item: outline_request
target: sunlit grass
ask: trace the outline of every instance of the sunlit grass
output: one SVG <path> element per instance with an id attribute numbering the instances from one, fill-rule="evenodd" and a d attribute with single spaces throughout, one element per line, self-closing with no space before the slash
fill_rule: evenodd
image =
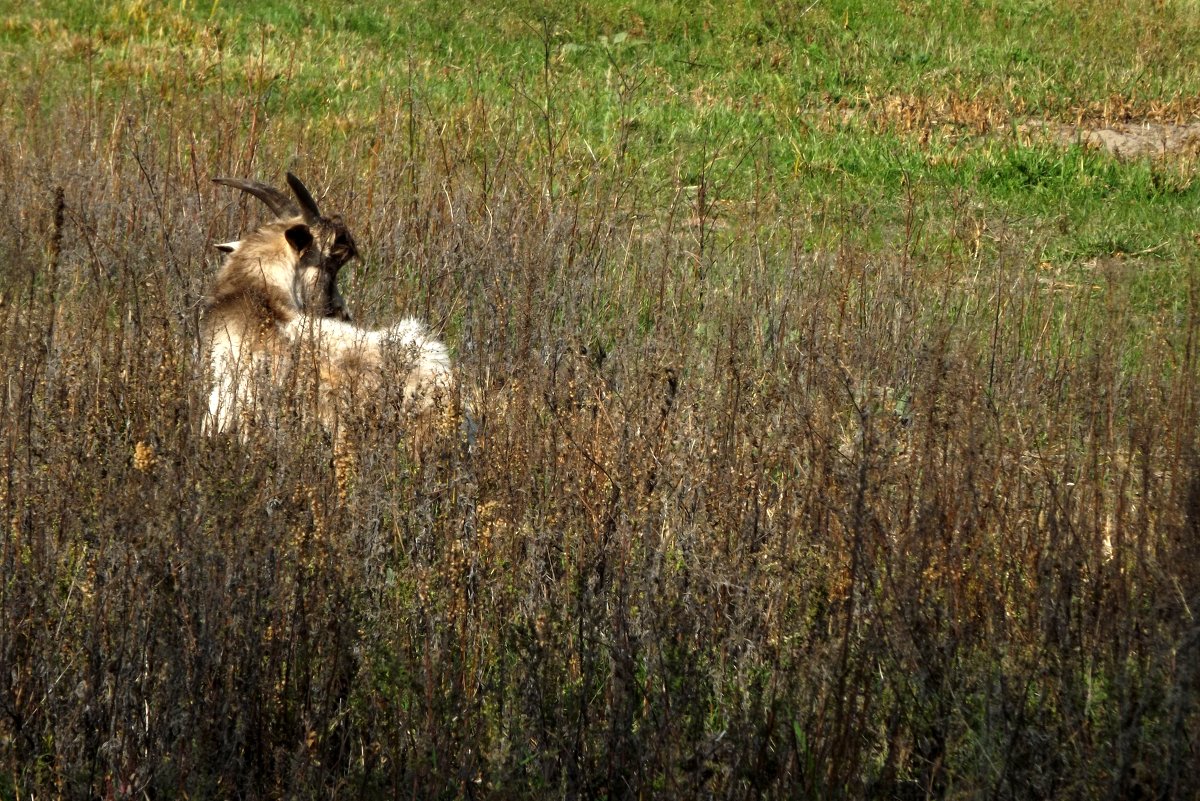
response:
<path id="1" fill-rule="evenodd" d="M 1132 160 L 1038 134 L 1022 122 L 1190 121 L 1196 113 L 1196 11 L 1191 3 L 587 3 L 583 4 L 130 2 L 86 5 L 51 0 L 0 14 L 0 365 L 0 796 L 667 797 L 1192 797 L 1196 756 L 1196 337 L 1200 329 L 1193 151 Z M 279 181 L 290 168 L 347 221 L 365 255 L 341 279 L 355 317 L 370 327 L 413 313 L 432 322 L 452 346 L 473 424 L 449 426 L 419 463 L 396 430 L 356 430 L 352 463 L 296 418 L 239 443 L 198 437 L 205 397 L 196 316 L 217 261 L 211 245 L 245 232 L 262 210 L 209 184 L 215 174 Z"/>

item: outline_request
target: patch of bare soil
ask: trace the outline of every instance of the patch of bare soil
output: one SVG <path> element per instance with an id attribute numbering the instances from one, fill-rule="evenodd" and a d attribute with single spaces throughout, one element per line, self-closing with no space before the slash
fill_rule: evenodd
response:
<path id="1" fill-rule="evenodd" d="M 1018 126 L 1018 130 L 1034 139 L 1042 138 L 1066 144 L 1078 144 L 1106 151 L 1119 158 L 1200 156 L 1200 123 L 1127 122 L 1115 123 L 1105 126 L 1074 125 L 1050 121 L 1028 121 Z"/>

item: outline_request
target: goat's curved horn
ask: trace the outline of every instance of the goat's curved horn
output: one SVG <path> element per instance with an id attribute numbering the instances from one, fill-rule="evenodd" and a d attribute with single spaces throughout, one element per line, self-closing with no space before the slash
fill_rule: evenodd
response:
<path id="1" fill-rule="evenodd" d="M 293 200 L 284 193 L 274 187 L 259 182 L 230 178 L 219 177 L 211 179 L 215 183 L 237 188 L 254 196 L 266 204 L 277 217 L 282 218 L 295 216 L 301 212 Z"/>
<path id="2" fill-rule="evenodd" d="M 288 172 L 286 176 L 288 183 L 300 205 L 300 210 L 306 222 L 310 225 L 314 225 L 322 219 L 316 203 L 303 183 L 293 174 Z"/>

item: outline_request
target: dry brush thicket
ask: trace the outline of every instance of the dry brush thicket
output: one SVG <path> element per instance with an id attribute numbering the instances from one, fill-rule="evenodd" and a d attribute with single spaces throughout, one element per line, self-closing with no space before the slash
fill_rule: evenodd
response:
<path id="1" fill-rule="evenodd" d="M 1200 535 L 1196 362 L 1200 293 L 1196 261 L 1178 265 L 1187 303 L 1148 314 L 1133 307 L 1125 264 L 1097 265 L 1094 286 L 1066 290 L 1039 282 L 1022 237 L 962 203 L 949 246 L 934 250 L 903 234 L 881 251 L 809 252 L 807 210 L 782 207 L 766 177 L 751 201 L 721 202 L 713 185 L 646 187 L 630 164 L 571 165 L 529 158 L 512 119 L 383 117 L 374 142 L 330 144 L 305 131 L 223 122 L 201 139 L 179 119 L 238 120 L 199 107 L 149 123 L 136 113 L 73 108 L 0 143 L 0 360 L 5 375 L 0 420 L 0 796 L 36 797 L 752 797 L 1191 798 L 1199 791 Z M 417 313 L 445 332 L 476 413 L 471 432 L 451 419 L 419 463 L 385 420 L 355 427 L 352 470 L 332 465 L 329 436 L 296 413 L 243 442 L 198 436 L 205 407 L 198 309 L 218 261 L 210 246 L 248 229 L 263 212 L 207 180 L 226 173 L 276 180 L 298 151 L 308 185 L 335 196 L 367 259 L 341 279 L 350 307 L 364 324 Z"/>

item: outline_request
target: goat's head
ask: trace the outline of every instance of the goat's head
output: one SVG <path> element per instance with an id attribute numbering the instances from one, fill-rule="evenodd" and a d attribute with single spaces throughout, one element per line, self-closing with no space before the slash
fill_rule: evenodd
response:
<path id="1" fill-rule="evenodd" d="M 294 198 L 274 187 L 256 181 L 228 178 L 214 178 L 213 182 L 240 189 L 263 201 L 286 227 L 283 232 L 288 244 L 296 253 L 295 295 L 302 310 L 311 315 L 349 320 L 349 312 L 337 286 L 338 273 L 342 266 L 359 255 L 353 238 L 339 215 L 323 216 L 313 198 L 302 182 L 289 172 L 286 179 Z M 234 241 L 216 245 L 226 254 L 237 252 L 241 242 Z"/>

